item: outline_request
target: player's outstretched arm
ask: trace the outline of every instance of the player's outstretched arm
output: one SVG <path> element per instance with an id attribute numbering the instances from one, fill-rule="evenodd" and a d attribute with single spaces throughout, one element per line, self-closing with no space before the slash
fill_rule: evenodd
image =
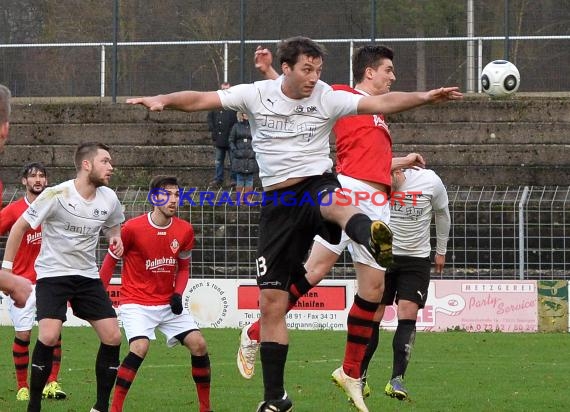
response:
<path id="1" fill-rule="evenodd" d="M 207 92 L 187 91 L 181 91 L 169 94 L 146 97 L 130 98 L 125 101 L 129 104 L 139 104 L 145 106 L 151 111 L 161 111 L 167 108 L 189 112 L 201 111 L 217 109 L 222 107 L 220 99 L 216 91 Z"/>
<path id="2" fill-rule="evenodd" d="M 18 276 L 4 270 L 0 270 L 0 289 L 12 298 L 16 307 L 23 308 L 32 291 L 32 285 L 30 281 L 22 276 Z"/>
<path id="3" fill-rule="evenodd" d="M 358 114 L 372 114 L 379 113 L 388 114 L 397 113 L 427 104 L 432 103 L 436 103 L 453 100 L 459 100 L 463 98 L 463 94 L 460 92 L 458 87 L 444 87 L 432 90 L 425 92 L 391 92 L 380 95 L 363 97 L 358 103 Z"/>
<path id="4" fill-rule="evenodd" d="M 118 257 L 116 257 L 111 254 L 113 252 L 109 252 L 105 257 L 99 271 L 99 276 L 102 282 L 105 289 L 109 286 L 115 268 L 118 261 Z"/>

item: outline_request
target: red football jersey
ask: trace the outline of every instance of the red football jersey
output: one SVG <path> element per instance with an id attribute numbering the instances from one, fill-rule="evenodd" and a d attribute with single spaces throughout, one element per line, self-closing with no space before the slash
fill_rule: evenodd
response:
<path id="1" fill-rule="evenodd" d="M 357 179 L 365 180 L 391 186 L 392 139 L 387 125 L 382 114 L 348 116 L 338 119 L 333 128 L 336 137 L 336 154 L 337 158 L 336 169 L 338 173 Z M 333 89 L 347 91 L 356 94 L 363 94 L 347 85 L 332 85 Z"/>
<path id="2" fill-rule="evenodd" d="M 122 283 L 120 297 L 120 304 L 133 303 L 150 306 L 168 304 L 174 291 L 175 277 L 177 273 L 179 259 L 190 259 L 190 252 L 194 245 L 194 233 L 191 223 L 173 216 L 168 227 L 161 227 L 152 223 L 149 213 L 127 221 L 121 229 L 121 237 L 124 245 L 122 277 Z"/>
<path id="3" fill-rule="evenodd" d="M 37 257 L 40 251 L 42 234 L 40 226 L 36 229 L 31 229 L 25 232 L 18 250 L 14 259 L 12 272 L 29 279 L 32 283 L 36 283 L 36 274 L 34 266 Z M 10 204 L 0 211 L 0 235 L 6 234 L 18 219 L 27 209 L 29 205 L 25 197 L 24 197 Z"/>

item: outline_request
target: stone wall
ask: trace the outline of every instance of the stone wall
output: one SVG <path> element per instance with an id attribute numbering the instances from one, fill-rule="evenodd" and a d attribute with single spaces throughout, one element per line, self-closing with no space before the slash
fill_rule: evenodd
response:
<path id="1" fill-rule="evenodd" d="M 388 117 L 394 144 L 394 153 L 401 154 L 413 151 L 422 153 L 427 160 L 429 167 L 437 171 L 447 185 L 492 186 L 521 185 L 568 185 L 570 174 L 570 98 L 564 96 L 519 95 L 505 100 L 492 100 L 483 95 L 466 96 L 463 101 L 424 107 Z M 158 173 L 173 173 L 179 176 L 185 186 L 205 187 L 213 176 L 213 152 L 207 127 L 205 113 L 186 113 L 171 111 L 153 114 L 142 107 L 98 101 L 22 102 L 14 99 L 11 132 L 5 152 L 0 158 L 0 176 L 6 184 L 17 183 L 17 171 L 25 162 L 42 160 L 49 168 L 51 181 L 55 183 L 74 177 L 72 156 L 76 144 L 86 141 L 100 141 L 111 145 L 116 171 L 111 186 L 146 185 L 151 175 Z"/>

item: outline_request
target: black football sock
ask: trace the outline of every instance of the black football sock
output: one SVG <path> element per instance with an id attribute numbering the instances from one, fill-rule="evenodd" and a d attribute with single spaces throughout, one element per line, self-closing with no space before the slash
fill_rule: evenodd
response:
<path id="1" fill-rule="evenodd" d="M 361 373 L 361 377 L 366 378 L 367 376 L 369 365 L 372 358 L 374 354 L 377 349 L 379 342 L 379 330 L 380 322 L 374 322 L 372 334 L 368 343 L 364 357 L 362 361 Z"/>
<path id="2" fill-rule="evenodd" d="M 414 344 L 416 331 L 416 319 L 402 319 L 398 321 L 398 325 L 393 340 L 393 369 L 392 378 L 399 376 L 404 376 L 411 356 L 411 352 Z"/>
<path id="3" fill-rule="evenodd" d="M 284 386 L 284 372 L 288 349 L 288 345 L 285 345 L 274 342 L 261 342 L 260 349 L 260 357 L 263 371 L 264 391 L 264 400 L 268 400 L 281 399 L 285 393 Z"/>
<path id="4" fill-rule="evenodd" d="M 97 402 L 94 407 L 96 409 L 101 412 L 108 412 L 110 395 L 116 379 L 120 362 L 119 356 L 120 354 L 120 345 L 108 345 L 101 343 L 97 356 L 95 370 L 96 368 L 97 394 Z"/>
<path id="5" fill-rule="evenodd" d="M 54 347 L 45 345 L 39 340 L 37 340 L 33 353 L 31 362 L 30 397 L 28 405 L 28 412 L 33 412 L 40 411 L 41 405 L 42 393 L 51 371 L 53 359 L 53 353 Z"/>

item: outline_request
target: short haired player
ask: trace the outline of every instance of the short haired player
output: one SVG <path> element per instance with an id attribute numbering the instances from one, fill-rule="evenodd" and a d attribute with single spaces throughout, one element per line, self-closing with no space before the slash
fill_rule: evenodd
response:
<path id="1" fill-rule="evenodd" d="M 368 253 L 381 264 L 391 261 L 391 232 L 384 222 L 371 219 L 353 206 L 339 205 L 337 190 L 341 185 L 331 171 L 329 135 L 336 120 L 345 116 L 368 113 L 394 113 L 426 104 L 463 98 L 457 87 L 451 87 L 416 93 L 392 93 L 376 96 L 364 96 L 334 89 L 320 80 L 325 52 L 321 45 L 308 38 L 299 36 L 283 40 L 277 48 L 283 75 L 276 79 L 234 86 L 226 90 L 205 92 L 185 91 L 151 97 L 127 99 L 128 104 L 141 104 L 156 112 L 168 107 L 190 112 L 210 110 L 221 107 L 247 112 L 252 131 L 252 143 L 260 169 L 260 176 L 266 197 L 278 200 L 264 204 L 261 211 L 256 262 L 258 271 L 257 282 L 260 289 L 261 333 L 260 349 L 264 384 L 264 398 L 257 408 L 258 412 L 287 412 L 293 409 L 293 403 L 286 392 L 284 383 L 285 367 L 289 347 L 288 332 L 285 317 L 289 303 L 289 286 L 306 275 L 303 262 L 315 235 L 319 234 L 333 243 L 339 243 L 342 228 L 356 242 L 366 247 Z M 278 201 L 286 192 L 297 206 Z M 306 196 L 312 199 L 314 203 L 300 202 Z M 379 291 L 374 298 L 379 301 Z"/>
<path id="2" fill-rule="evenodd" d="M 120 225 L 124 220 L 122 207 L 114 191 L 107 187 L 113 170 L 109 148 L 102 143 L 83 143 L 76 148 L 74 160 L 77 173 L 75 178 L 44 190 L 12 227 L 6 246 L 5 259 L 13 261 L 25 231 L 42 226 L 42 239 L 41 250 L 35 265 L 37 274 L 36 301 L 39 329 L 37 342 L 33 351 L 28 412 L 41 411 L 42 392 L 52 368 L 54 349 L 59 339 L 69 303 L 76 316 L 89 322 L 97 334 L 100 344 L 95 363 L 97 400 L 91 412 L 107 412 L 110 393 L 114 384 L 119 363 L 121 337 L 116 313 L 99 277 L 95 253 L 101 231 L 115 249 L 115 253 L 120 257 L 123 248 L 120 236 Z"/>
<path id="3" fill-rule="evenodd" d="M 24 308 L 18 308 L 12 299 L 8 299 L 8 312 L 15 330 L 15 337 L 12 347 L 13 359 L 15 367 L 17 387 L 16 399 L 22 401 L 29 400 L 28 370 L 29 364 L 29 347 L 31 336 L 31 331 L 34 325 L 36 312 L 35 286 Z M 42 163 L 32 162 L 24 165 L 19 175 L 21 183 L 25 188 L 25 195 L 0 211 L 0 235 L 7 233 L 16 221 L 47 186 L 47 170 Z M 41 226 L 36 229 L 31 229 L 25 233 L 13 263 L 13 272 L 28 279 L 35 285 L 36 281 L 35 261 L 39 253 L 41 245 Z M 44 398 L 65 399 L 66 395 L 58 381 L 61 358 L 61 336 L 55 347 L 51 373 L 43 392 Z"/>
<path id="4" fill-rule="evenodd" d="M 179 199 L 179 185 L 176 176 L 159 176 L 153 178 L 150 184 L 150 197 L 155 201 L 152 211 L 127 221 L 122 228 L 121 235 L 124 245 L 122 279 L 119 314 L 129 343 L 129 352 L 120 365 L 111 406 L 111 412 L 122 412 L 126 396 L 149 349 L 150 340 L 154 340 L 156 328 L 165 334 L 168 347 L 183 344 L 191 353 L 191 374 L 196 386 L 200 412 L 210 412 L 210 361 L 205 340 L 193 317 L 183 308 L 182 295 L 188 282 L 191 251 L 194 245 L 194 231 L 190 223 L 175 216 L 178 209 Z M 100 274 L 104 284 L 108 285 L 119 258 L 110 249 L 101 268 Z"/>

